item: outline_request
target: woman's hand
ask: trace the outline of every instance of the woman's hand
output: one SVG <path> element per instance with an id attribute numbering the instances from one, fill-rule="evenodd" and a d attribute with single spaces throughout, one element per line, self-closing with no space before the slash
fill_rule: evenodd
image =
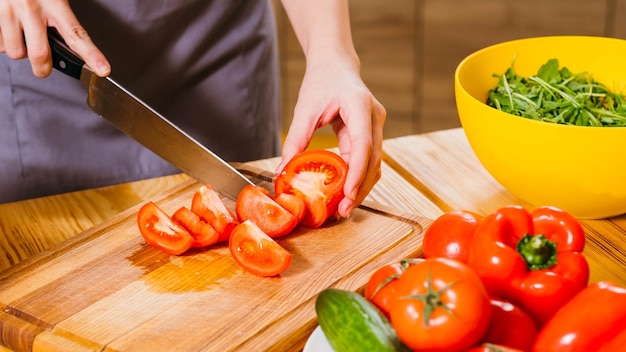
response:
<path id="1" fill-rule="evenodd" d="M 386 113 L 385 109 L 376 99 L 362 81 L 357 70 L 349 65 L 328 62 L 308 65 L 303 80 L 291 125 L 283 147 L 282 160 L 279 170 L 297 153 L 306 149 L 315 132 L 319 127 L 330 124 L 338 137 L 340 153 L 349 166 L 347 178 L 344 189 L 345 198 L 340 202 L 338 210 L 340 215 L 346 217 L 361 203 L 381 176 L 383 129 Z"/>
<path id="2" fill-rule="evenodd" d="M 306 69 L 291 125 L 283 147 L 282 160 L 276 172 L 280 172 L 284 166 L 295 154 L 306 149 L 317 129 L 329 123 L 338 137 L 340 153 L 349 166 L 349 170 L 344 188 L 344 198 L 339 204 L 338 211 L 340 216 L 347 217 L 364 200 L 381 176 L 383 128 L 386 117 L 386 111 L 366 86 L 360 76 L 360 63 L 352 42 L 350 27 L 348 4 L 346 0 L 320 0 L 303 2 L 298 0 L 282 0 L 283 4 L 306 57 Z"/>
<path id="3" fill-rule="evenodd" d="M 47 36 L 47 27 L 55 27 L 71 49 L 75 51 L 98 76 L 107 76 L 111 71 L 110 65 L 103 54 L 93 43 L 85 30 L 78 21 L 67 0 L 0 0 L 0 52 L 5 52 L 8 57 L 15 60 L 28 58 L 31 64 L 34 75 L 38 77 L 46 77 L 52 72 L 52 65 L 51 54 Z"/>

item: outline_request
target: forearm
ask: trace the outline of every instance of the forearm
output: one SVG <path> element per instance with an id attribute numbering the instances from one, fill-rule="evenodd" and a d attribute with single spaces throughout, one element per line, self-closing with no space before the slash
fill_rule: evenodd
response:
<path id="1" fill-rule="evenodd" d="M 299 42 L 304 52 L 308 64 L 314 64 L 331 60 L 337 63 L 344 63 L 352 66 L 358 72 L 360 68 L 360 63 L 352 41 L 349 14 L 348 0 L 281 0 L 283 4 Z"/>

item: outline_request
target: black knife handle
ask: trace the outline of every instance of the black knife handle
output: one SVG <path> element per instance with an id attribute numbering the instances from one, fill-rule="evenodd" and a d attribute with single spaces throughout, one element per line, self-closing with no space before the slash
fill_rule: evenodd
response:
<path id="1" fill-rule="evenodd" d="M 49 27 L 47 31 L 49 43 L 51 50 L 53 67 L 58 70 L 72 77 L 80 80 L 82 70 L 85 63 L 74 51 L 70 49 L 62 38 L 55 29 Z"/>

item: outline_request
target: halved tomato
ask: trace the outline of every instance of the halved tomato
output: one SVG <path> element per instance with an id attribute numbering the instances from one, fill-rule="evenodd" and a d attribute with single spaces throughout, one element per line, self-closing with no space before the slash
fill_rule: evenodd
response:
<path id="1" fill-rule="evenodd" d="M 186 207 L 181 207 L 172 215 L 172 219 L 183 227 L 190 233 L 194 240 L 191 247 L 199 248 L 206 247 L 216 243 L 218 240 L 219 234 L 213 227 L 199 216 Z"/>
<path id="2" fill-rule="evenodd" d="M 253 222 L 265 233 L 272 238 L 282 236 L 291 232 L 298 223 L 298 219 L 291 213 L 271 198 L 268 191 L 260 186 L 252 185 L 248 185 L 241 190 L 236 201 L 236 213 L 239 221 L 243 222 L 250 219 Z"/>
<path id="3" fill-rule="evenodd" d="M 236 226 L 232 232 L 229 241 L 229 248 L 232 256 L 237 263 L 247 271 L 256 275 L 263 276 L 275 276 L 286 270 L 289 266 L 292 259 L 292 255 L 275 241 L 261 230 L 254 222 L 247 220 Z"/>
<path id="4" fill-rule="evenodd" d="M 306 206 L 305 202 L 302 198 L 297 196 L 293 194 L 286 193 L 282 193 L 274 197 L 274 200 L 297 218 L 298 223 L 302 220 L 306 212 Z"/>
<path id="5" fill-rule="evenodd" d="M 301 222 L 304 226 L 315 228 L 321 226 L 328 218 L 336 213 L 338 204 L 343 197 L 343 189 L 349 165 L 338 155 L 326 150 L 307 150 L 296 155 L 287 163 L 275 181 L 275 194 L 289 193 L 300 197 L 304 200 L 308 210 Z"/>
<path id="6" fill-rule="evenodd" d="M 138 215 L 138 226 L 141 234 L 147 243 L 156 248 L 168 254 L 177 255 L 181 254 L 190 248 L 194 240 L 187 230 L 173 221 L 173 219 L 153 202 L 148 202 L 140 208 Z"/>
<path id="7" fill-rule="evenodd" d="M 212 226 L 219 233 L 218 242 L 227 241 L 230 236 L 231 232 L 238 222 L 235 216 L 225 205 L 215 190 L 208 184 L 207 184 L 200 187 L 198 191 L 194 193 L 192 200 L 191 210 Z"/>

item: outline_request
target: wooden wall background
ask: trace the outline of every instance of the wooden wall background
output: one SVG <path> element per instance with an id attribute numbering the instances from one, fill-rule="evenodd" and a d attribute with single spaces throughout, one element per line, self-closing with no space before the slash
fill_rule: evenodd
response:
<path id="1" fill-rule="evenodd" d="M 550 35 L 588 35 L 626 38 L 626 0 L 398 0 L 353 0 L 350 4 L 351 23 L 355 45 L 361 59 L 363 79 L 386 108 L 388 115 L 384 133 L 387 138 L 460 126 L 455 106 L 453 80 L 455 68 L 464 57 L 476 50 L 499 42 L 526 37 Z M 286 16 L 278 0 L 273 0 L 275 4 L 280 45 L 283 103 L 282 121 L 285 130 L 289 125 L 304 70 L 304 57 Z M 322 129 L 318 134 L 321 139 L 331 131 Z"/>

